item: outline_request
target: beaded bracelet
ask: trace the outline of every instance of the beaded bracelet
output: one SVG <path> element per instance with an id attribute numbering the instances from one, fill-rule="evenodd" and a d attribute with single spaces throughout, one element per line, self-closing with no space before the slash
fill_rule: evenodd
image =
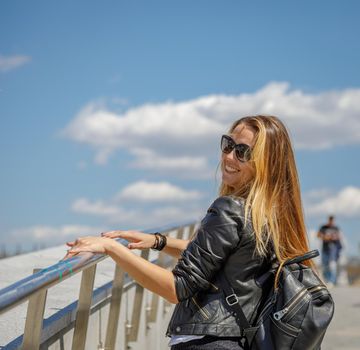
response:
<path id="1" fill-rule="evenodd" d="M 151 248 L 151 249 L 160 251 L 166 246 L 167 240 L 166 236 L 161 234 L 162 233 L 156 232 L 154 233 L 155 237 L 155 241 L 154 244 Z"/>

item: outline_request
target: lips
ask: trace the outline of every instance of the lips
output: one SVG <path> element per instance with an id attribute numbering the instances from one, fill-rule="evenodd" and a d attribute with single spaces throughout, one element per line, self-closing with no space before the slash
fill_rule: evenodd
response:
<path id="1" fill-rule="evenodd" d="M 227 164 L 226 163 L 225 167 L 224 167 L 226 172 L 231 174 L 240 172 L 240 170 Z"/>

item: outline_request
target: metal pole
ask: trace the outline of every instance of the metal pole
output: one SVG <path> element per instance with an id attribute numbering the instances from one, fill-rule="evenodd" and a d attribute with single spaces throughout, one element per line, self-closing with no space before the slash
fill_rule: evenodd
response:
<path id="1" fill-rule="evenodd" d="M 105 346 L 106 350 L 114 350 L 115 348 L 119 317 L 120 311 L 121 301 L 123 289 L 123 285 L 125 273 L 121 269 L 119 265 L 116 265 L 115 269 L 115 273 L 112 288 L 112 292 L 108 320 L 106 335 Z"/>
<path id="2" fill-rule="evenodd" d="M 47 289 L 38 292 L 32 295 L 29 299 L 25 326 L 23 338 L 22 349 L 25 350 L 38 350 L 40 346 L 40 340 L 42 328 L 46 299 L 47 293 Z M 33 268 L 33 273 L 37 272 L 42 269 Z"/>
<path id="3" fill-rule="evenodd" d="M 72 350 L 84 350 L 85 348 L 87 330 L 92 296 L 94 282 L 96 269 L 96 264 L 87 269 L 82 272 L 82 277 L 80 290 L 77 311 L 72 346 Z"/>
<path id="4" fill-rule="evenodd" d="M 129 348 L 129 342 L 137 340 L 140 320 L 141 311 L 143 299 L 144 292 L 144 288 L 141 285 L 137 284 L 136 286 L 134 302 L 133 303 L 133 309 L 132 314 L 131 327 L 129 327 L 129 331 L 126 335 L 126 347 Z M 149 250 L 143 250 L 141 253 L 141 257 L 147 260 L 149 255 Z"/>

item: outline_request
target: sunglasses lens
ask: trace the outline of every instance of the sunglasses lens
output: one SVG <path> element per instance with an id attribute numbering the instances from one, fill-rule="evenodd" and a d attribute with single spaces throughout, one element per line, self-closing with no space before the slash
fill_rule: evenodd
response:
<path id="1" fill-rule="evenodd" d="M 236 145 L 235 150 L 236 157 L 240 160 L 240 161 L 245 162 L 250 160 L 250 148 L 248 145 L 242 144 Z"/>
<path id="2" fill-rule="evenodd" d="M 221 149 L 223 153 L 229 154 L 235 147 L 235 155 L 238 160 L 242 162 L 246 162 L 250 160 L 251 156 L 251 151 L 249 146 L 245 144 L 235 144 L 234 140 L 229 136 L 225 135 L 223 135 L 221 139 Z"/>
<path id="3" fill-rule="evenodd" d="M 221 148 L 222 152 L 229 154 L 233 149 L 235 145 L 231 139 L 225 135 L 223 135 L 221 141 Z"/>

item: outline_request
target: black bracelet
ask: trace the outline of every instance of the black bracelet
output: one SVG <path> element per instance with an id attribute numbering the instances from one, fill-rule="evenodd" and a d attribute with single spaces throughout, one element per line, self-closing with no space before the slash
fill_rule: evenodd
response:
<path id="1" fill-rule="evenodd" d="M 161 238 L 160 241 L 158 248 L 159 252 L 160 251 L 165 247 L 167 243 L 167 239 L 165 235 L 159 234 L 160 238 Z"/>
<path id="2" fill-rule="evenodd" d="M 167 240 L 166 236 L 161 234 L 162 233 L 156 232 L 154 233 L 155 237 L 155 241 L 154 244 L 151 248 L 151 249 L 160 251 L 166 246 Z"/>

